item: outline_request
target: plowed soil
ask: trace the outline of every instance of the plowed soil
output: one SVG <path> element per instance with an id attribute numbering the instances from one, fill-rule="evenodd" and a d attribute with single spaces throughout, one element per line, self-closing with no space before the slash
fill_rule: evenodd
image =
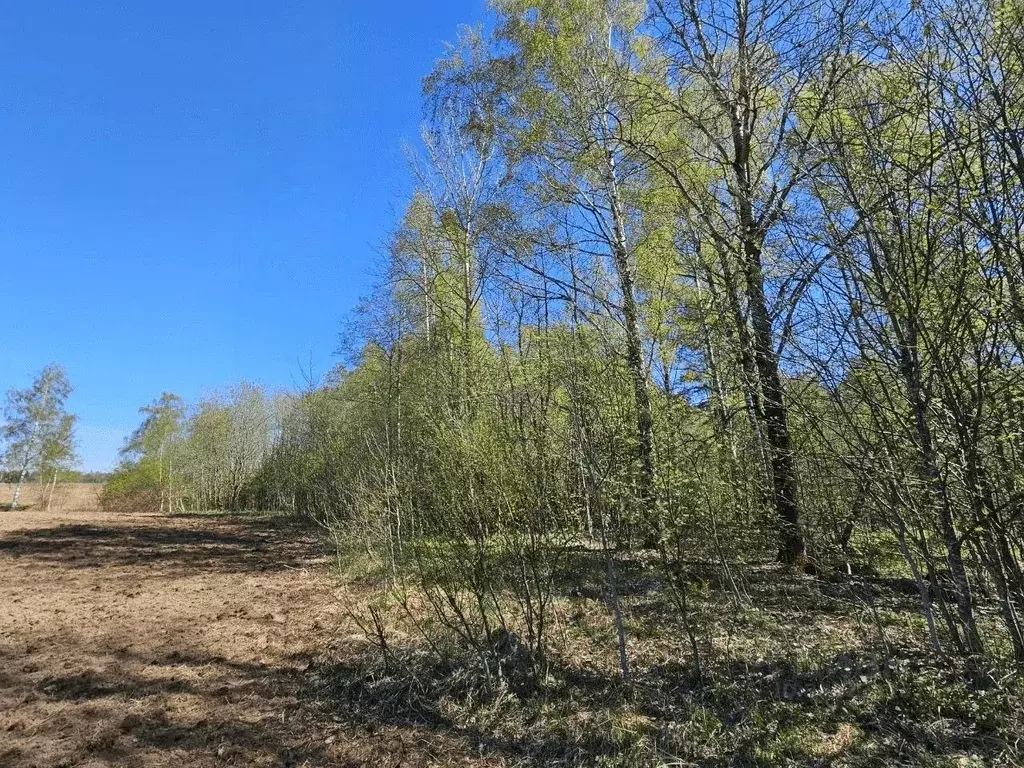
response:
<path id="1" fill-rule="evenodd" d="M 30 488 L 27 508 L 0 512 L 0 767 L 11 768 L 78 766 L 254 766 L 455 765 L 467 760 L 463 747 L 444 734 L 396 724 L 354 723 L 336 714 L 321 694 L 323 661 L 338 647 L 341 618 L 328 560 L 315 535 L 285 518 L 104 513 L 96 504 L 97 487 L 67 488 L 49 513 Z"/>

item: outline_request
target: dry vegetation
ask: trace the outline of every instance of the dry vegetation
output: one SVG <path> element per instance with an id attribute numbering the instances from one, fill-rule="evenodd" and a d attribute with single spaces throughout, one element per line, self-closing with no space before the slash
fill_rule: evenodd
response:
<path id="1" fill-rule="evenodd" d="M 53 490 L 51 505 L 51 512 L 71 513 L 80 512 L 92 513 L 96 508 L 99 496 L 102 491 L 103 485 L 96 483 L 58 483 Z M 19 505 L 25 511 L 37 512 L 45 509 L 47 502 L 47 483 L 25 483 L 22 488 Z M 8 510 L 15 486 L 9 483 L 0 483 L 0 509 Z M 3 525 L 5 529 L 11 520 L 8 516 Z"/>

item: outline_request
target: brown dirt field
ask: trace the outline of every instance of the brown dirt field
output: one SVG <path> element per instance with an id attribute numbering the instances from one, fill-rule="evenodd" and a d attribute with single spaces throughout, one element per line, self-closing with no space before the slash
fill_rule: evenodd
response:
<path id="1" fill-rule="evenodd" d="M 462 765 L 472 762 L 465 743 L 444 732 L 413 724 L 355 722 L 329 700 L 323 680 L 327 669 L 347 667 L 338 657 L 354 640 L 341 632 L 342 616 L 327 558 L 314 534 L 280 517 L 116 515 L 100 511 L 94 502 L 100 486 L 70 486 L 50 513 L 38 507 L 0 512 L 0 767 L 9 768 L 200 766 L 251 766 Z"/>

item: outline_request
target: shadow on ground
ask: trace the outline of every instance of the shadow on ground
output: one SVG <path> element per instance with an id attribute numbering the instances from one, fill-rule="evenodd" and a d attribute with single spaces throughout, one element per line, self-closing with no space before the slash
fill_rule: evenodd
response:
<path id="1" fill-rule="evenodd" d="M 226 516 L 195 518 L 178 516 L 174 526 L 140 524 L 137 517 L 129 523 L 59 525 L 55 527 L 13 531 L 0 540 L 0 556 L 33 559 L 37 562 L 71 568 L 100 568 L 160 565 L 169 569 L 201 569 L 213 572 L 262 572 L 297 566 L 324 554 L 315 537 L 301 522 L 281 516 L 243 518 Z"/>
<path id="2" fill-rule="evenodd" d="M 0 674 L 0 686 L 19 695 L 20 701 L 2 728 L 13 736 L 34 735 L 52 743 L 43 748 L 53 750 L 55 741 L 68 740 L 63 749 L 49 753 L 64 755 L 49 762 L 35 763 L 39 756 L 31 737 L 9 750 L 0 749 L 0 764 L 6 766 L 57 765 L 72 766 L 95 760 L 110 766 L 142 765 L 142 755 L 185 754 L 192 765 L 231 765 L 287 767 L 333 765 L 324 737 L 326 730 L 311 718 L 301 699 L 303 675 L 300 668 L 229 661 L 221 657 L 170 655 L 161 658 L 115 652 L 105 659 L 93 649 L 84 649 L 83 662 L 94 662 L 95 668 L 61 675 L 46 675 L 41 681 L 17 671 Z M 59 722 L 40 722 L 33 714 L 51 706 L 62 707 Z M 0 656 L 6 670 L 19 670 L 17 660 Z"/>
<path id="3" fill-rule="evenodd" d="M 194 768 L 229 765 L 280 768 L 374 765 L 426 766 L 439 756 L 465 754 L 465 747 L 455 739 L 411 725 L 369 727 L 341 716 L 333 703 L 324 700 L 310 661 L 333 643 L 327 617 L 334 616 L 330 593 L 321 587 L 314 563 L 323 563 L 324 548 L 315 533 L 300 522 L 281 516 L 103 516 L 64 526 L 28 515 L 21 523 L 38 526 L 9 531 L 0 537 L 0 764 L 3 768 L 156 767 L 182 763 Z M 147 596 L 142 603 L 134 595 L 141 589 Z M 55 572 L 72 574 L 72 578 L 54 578 Z"/>

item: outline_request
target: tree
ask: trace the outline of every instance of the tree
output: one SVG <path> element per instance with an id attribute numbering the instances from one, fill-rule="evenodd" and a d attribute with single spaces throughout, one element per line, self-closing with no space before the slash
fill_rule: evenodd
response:
<path id="1" fill-rule="evenodd" d="M 3 459 L 5 466 L 16 472 L 18 477 L 11 504 L 12 509 L 17 508 L 23 482 L 29 474 L 52 468 L 55 463 L 74 462 L 74 417 L 65 411 L 65 403 L 73 389 L 62 366 L 54 363 L 43 368 L 30 387 L 22 390 L 13 389 L 8 392 L 3 435 L 7 444 Z"/>
<path id="2" fill-rule="evenodd" d="M 129 437 L 121 452 L 124 457 L 142 462 L 151 462 L 155 465 L 160 497 L 160 512 L 166 507 L 170 512 L 173 494 L 173 461 L 169 449 L 174 440 L 180 436 L 185 413 L 184 402 L 180 396 L 165 392 L 151 404 L 141 408 L 140 412 L 144 417 L 143 421 Z"/>
<path id="3" fill-rule="evenodd" d="M 593 0 L 577 4 L 528 0 L 504 0 L 495 4 L 499 12 L 498 42 L 511 48 L 506 60 L 497 48 L 491 65 L 505 110 L 507 152 L 517 159 L 525 197 L 541 219 L 538 244 L 528 269 L 541 276 L 547 290 L 567 291 L 573 296 L 573 315 L 586 311 L 579 294 L 587 293 L 619 346 L 631 378 L 635 439 L 637 504 L 648 543 L 656 543 L 662 526 L 658 506 L 654 408 L 652 403 L 639 257 L 651 231 L 639 205 L 650 186 L 644 155 L 622 140 L 623 126 L 636 121 L 634 76 L 644 39 L 638 28 L 644 16 L 642 3 Z"/>
<path id="4" fill-rule="evenodd" d="M 53 431 L 44 435 L 43 443 L 39 463 L 39 474 L 41 479 L 50 478 L 49 489 L 47 495 L 46 509 L 50 509 L 59 474 L 71 470 L 77 462 L 75 447 L 74 431 L 77 419 L 74 414 L 63 414 Z"/>
<path id="5" fill-rule="evenodd" d="M 793 225 L 803 182 L 816 170 L 811 160 L 813 141 L 841 88 L 862 58 L 855 48 L 868 16 L 855 0 L 820 5 L 784 0 L 654 0 L 651 13 L 662 42 L 662 75 L 653 81 L 648 95 L 667 120 L 663 134 L 641 134 L 631 138 L 659 166 L 684 200 L 683 213 L 715 264 L 713 274 L 734 324 L 749 415 L 758 434 L 763 436 L 773 506 L 777 516 L 780 561 L 796 564 L 806 552 L 799 511 L 798 482 L 781 354 L 789 334 L 790 307 L 798 301 L 814 263 L 801 248 L 794 248 Z"/>

